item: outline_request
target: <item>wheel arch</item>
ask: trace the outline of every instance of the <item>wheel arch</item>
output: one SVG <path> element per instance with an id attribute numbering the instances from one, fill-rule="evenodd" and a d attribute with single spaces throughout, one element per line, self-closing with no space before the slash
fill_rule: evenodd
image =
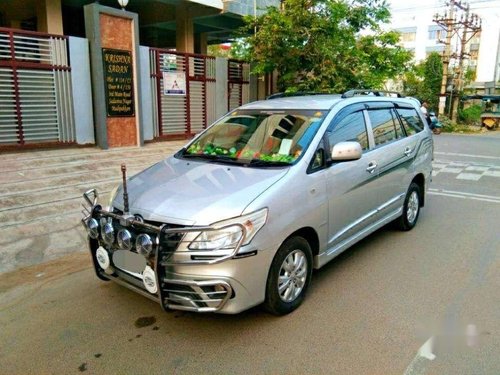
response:
<path id="1" fill-rule="evenodd" d="M 313 258 L 319 254 L 319 237 L 316 231 L 311 227 L 304 227 L 297 230 L 288 236 L 283 242 L 283 243 L 289 239 L 293 237 L 301 237 L 305 239 L 309 244 L 311 248 Z"/>
<path id="2" fill-rule="evenodd" d="M 421 207 L 424 207 L 425 201 L 425 178 L 423 174 L 424 173 L 419 173 L 413 178 L 412 183 L 416 183 L 419 187 L 420 192 L 419 196 L 420 204 Z"/>

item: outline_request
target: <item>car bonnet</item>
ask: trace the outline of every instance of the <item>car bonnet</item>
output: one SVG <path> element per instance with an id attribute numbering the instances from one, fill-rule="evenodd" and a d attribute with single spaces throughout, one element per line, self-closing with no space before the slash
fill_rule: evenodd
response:
<path id="1" fill-rule="evenodd" d="M 145 220 L 184 225 L 207 225 L 221 220 L 239 216 L 250 203 L 273 184 L 283 177 L 288 171 L 290 167 L 280 168 L 254 168 L 179 159 L 172 156 L 133 176 L 127 183 L 130 213 L 136 215 L 141 215 Z M 123 210 L 123 190 L 120 186 L 112 205 L 116 208 Z"/>

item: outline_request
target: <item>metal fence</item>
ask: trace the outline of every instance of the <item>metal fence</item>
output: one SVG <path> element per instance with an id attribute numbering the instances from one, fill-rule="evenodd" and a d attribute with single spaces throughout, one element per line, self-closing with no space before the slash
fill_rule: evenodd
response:
<path id="1" fill-rule="evenodd" d="M 250 68 L 249 64 L 238 60 L 229 59 L 228 62 L 228 110 L 231 110 L 244 104 L 249 101 L 249 82 Z"/>
<path id="2" fill-rule="evenodd" d="M 157 105 L 154 114 L 154 137 L 159 138 L 171 138 L 188 137 L 199 132 L 204 129 L 215 120 L 216 113 L 215 106 L 215 90 L 216 78 L 215 57 L 209 56 L 177 52 L 159 49 L 150 49 L 150 61 L 153 101 Z"/>
<path id="3" fill-rule="evenodd" d="M 73 104 L 71 94 L 71 70 L 68 58 L 66 37 L 33 32 L 0 28 L 0 146 L 13 145 L 21 146 L 46 142 L 69 143 L 75 141 L 75 133 L 73 109 Z"/>
<path id="4" fill-rule="evenodd" d="M 155 138 L 183 138 L 190 137 L 204 129 L 216 120 L 217 108 L 221 104 L 216 102 L 216 82 L 220 83 L 221 77 L 216 77 L 216 58 L 212 56 L 177 52 L 174 51 L 150 48 L 150 64 L 153 102 L 155 107 L 153 111 L 154 131 Z M 227 87 L 227 107 L 223 108 L 226 112 L 248 102 L 249 98 L 249 79 L 250 69 L 249 64 L 235 60 L 228 60 L 227 84 L 222 80 L 222 87 Z M 173 80 L 177 75 L 182 81 L 179 90 L 175 90 L 173 86 Z"/>

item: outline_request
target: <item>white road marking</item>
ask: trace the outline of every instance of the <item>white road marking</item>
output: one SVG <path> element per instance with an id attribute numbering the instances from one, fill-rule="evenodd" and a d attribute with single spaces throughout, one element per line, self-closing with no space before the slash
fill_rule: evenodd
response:
<path id="1" fill-rule="evenodd" d="M 440 155 L 459 156 L 477 158 L 492 159 L 496 160 L 500 160 L 500 157 L 492 156 L 480 155 L 468 154 L 456 153 L 440 152 L 436 152 L 435 150 L 434 154 L 436 155 Z"/>
<path id="2" fill-rule="evenodd" d="M 483 172 L 488 170 L 489 168 L 490 167 L 482 166 L 469 166 L 464 170 L 469 171 L 474 171 Z"/>
<path id="3" fill-rule="evenodd" d="M 435 359 L 436 355 L 432 352 L 434 340 L 434 337 L 430 337 L 419 349 L 416 355 L 406 369 L 403 375 L 417 375 L 424 374 L 425 372 L 427 361 L 425 360 L 431 361 Z"/>
<path id="4" fill-rule="evenodd" d="M 453 173 L 457 174 L 462 172 L 463 170 L 463 168 L 454 168 L 446 167 L 442 169 L 438 172 L 445 173 Z"/>
<path id="5" fill-rule="evenodd" d="M 432 361 L 436 358 L 436 355 L 432 353 L 434 337 L 430 337 L 418 351 L 417 354 L 422 357 L 426 358 Z"/>
<path id="6" fill-rule="evenodd" d="M 433 167 L 438 168 L 443 168 L 447 165 L 449 164 L 445 163 L 438 163 L 434 162 L 432 163 Z"/>
<path id="7" fill-rule="evenodd" d="M 482 176 L 482 174 L 470 173 L 459 173 L 461 174 L 457 175 L 456 179 L 467 180 L 475 181 L 479 180 Z"/>
<path id="8" fill-rule="evenodd" d="M 498 177 L 500 177 L 500 171 L 487 171 L 483 173 L 483 176 Z"/>
<path id="9" fill-rule="evenodd" d="M 485 195 L 479 194 L 469 193 L 456 191 L 452 191 L 440 189 L 434 189 L 430 188 L 428 193 L 431 195 L 445 196 L 463 199 L 476 200 L 483 201 L 487 202 L 500 203 L 500 197 L 496 196 Z"/>

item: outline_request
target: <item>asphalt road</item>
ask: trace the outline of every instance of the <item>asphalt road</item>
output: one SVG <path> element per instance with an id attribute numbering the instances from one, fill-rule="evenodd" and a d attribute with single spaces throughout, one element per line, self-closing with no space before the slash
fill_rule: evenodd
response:
<path id="1" fill-rule="evenodd" d="M 178 312 L 164 313 L 158 305 L 115 284 L 102 282 L 93 275 L 87 253 L 79 253 L 47 264 L 0 276 L 0 374 L 67 374 L 84 372 L 90 374 L 233 374 L 449 374 L 500 374 L 500 158 L 500 132 L 474 136 L 442 135 L 435 137 L 435 176 L 417 227 L 405 234 L 386 227 L 359 243 L 313 275 L 313 282 L 305 303 L 294 313 L 280 318 L 269 315 L 257 308 L 235 316 L 205 315 Z"/>

